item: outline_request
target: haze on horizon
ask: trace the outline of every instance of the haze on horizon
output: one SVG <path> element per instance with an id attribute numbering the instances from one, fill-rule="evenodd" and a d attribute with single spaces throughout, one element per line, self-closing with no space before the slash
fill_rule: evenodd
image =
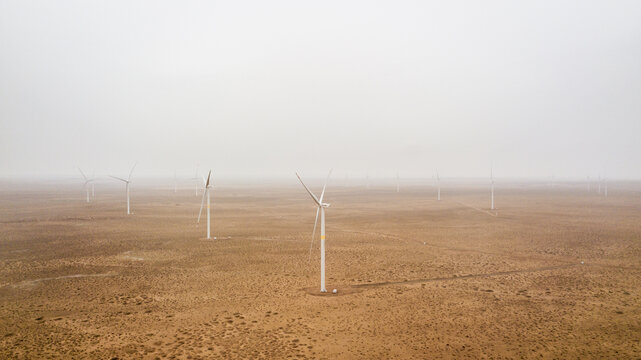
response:
<path id="1" fill-rule="evenodd" d="M 308 176 L 323 176 L 330 167 L 359 176 L 368 173 L 381 176 L 431 177 L 437 167 L 443 176 L 488 177 L 491 161 L 497 177 L 576 177 L 641 178 L 641 1 L 557 1 L 351 2 L 247 1 L 221 2 L 195 1 L 26 1 L 0 0 L 0 178 L 31 176 L 78 176 L 76 166 L 101 174 L 127 174 L 135 161 L 139 161 L 138 175 L 192 176 L 197 163 L 224 176 L 291 176 L 295 169 Z"/>

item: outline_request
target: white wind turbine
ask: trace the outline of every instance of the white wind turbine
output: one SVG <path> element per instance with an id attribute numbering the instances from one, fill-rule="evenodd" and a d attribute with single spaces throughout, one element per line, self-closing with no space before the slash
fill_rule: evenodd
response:
<path id="1" fill-rule="evenodd" d="M 439 174 L 437 169 L 436 173 L 437 187 L 437 200 L 440 201 L 441 199 L 441 192 L 440 183 L 440 179 Z"/>
<path id="2" fill-rule="evenodd" d="M 86 202 L 88 203 L 90 202 L 89 189 L 88 185 L 91 183 L 92 185 L 92 195 L 93 193 L 93 181 L 96 179 L 92 178 L 90 179 L 86 177 L 86 176 L 83 171 L 79 168 L 78 169 L 85 180 L 84 185 L 86 192 Z"/>
<path id="3" fill-rule="evenodd" d="M 495 210 L 494 201 L 494 185 L 493 170 L 491 166 L 491 210 Z"/>
<path id="4" fill-rule="evenodd" d="M 95 170 L 92 174 L 91 181 L 91 198 L 94 199 L 95 199 Z"/>
<path id="5" fill-rule="evenodd" d="M 207 239 L 211 239 L 211 233 L 210 228 L 211 224 L 210 215 L 210 193 L 211 183 L 210 185 L 211 169 L 206 180 L 203 178 L 204 187 L 204 191 L 200 209 L 198 217 L 197 223 L 199 223 L 202 211 L 206 197 L 207 203 Z"/>
<path id="6" fill-rule="evenodd" d="M 195 190 L 196 196 L 198 196 L 199 188 L 199 182 L 198 173 L 199 163 L 196 168 L 195 177 L 190 180 L 195 180 Z"/>
<path id="7" fill-rule="evenodd" d="M 589 193 L 591 192 L 591 188 L 590 177 L 588 174 L 587 178 L 588 192 Z"/>
<path id="8" fill-rule="evenodd" d="M 320 199 L 316 197 L 304 183 L 298 173 L 296 174 L 301 183 L 317 205 L 317 210 L 312 237 L 312 245 L 315 234 L 316 225 L 318 221 L 318 216 L 320 212 L 321 219 L 321 239 L 320 243 L 321 263 L 321 287 L 320 291 L 323 293 L 327 292 L 325 285 L 325 208 L 327 208 L 331 205 L 327 203 L 323 203 L 323 200 L 327 182 L 332 171 L 330 170 L 325 183 L 321 194 Z M 310 258 L 311 256 L 311 245 L 310 243 Z"/>
<path id="9" fill-rule="evenodd" d="M 130 172 L 129 176 L 125 181 L 125 179 L 109 175 L 113 178 L 122 181 L 126 184 L 126 188 L 127 206 L 127 215 L 131 214 L 130 209 L 130 196 L 129 185 L 131 181 L 131 177 L 134 170 L 137 164 L 138 163 L 135 163 Z"/>
<path id="10" fill-rule="evenodd" d="M 175 170 L 174 172 L 174 194 L 178 193 L 177 192 L 177 175 Z"/>

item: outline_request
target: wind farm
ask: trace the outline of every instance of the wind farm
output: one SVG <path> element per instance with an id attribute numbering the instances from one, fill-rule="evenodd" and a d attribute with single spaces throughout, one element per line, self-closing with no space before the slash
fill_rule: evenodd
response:
<path id="1" fill-rule="evenodd" d="M 301 1 L 29 1 L 0 1 L 0 359 L 179 359 L 641 359 L 641 45 L 641 1 L 372 1 L 323 2 Z"/>
<path id="2" fill-rule="evenodd" d="M 435 357 L 587 357 L 634 357 L 641 350 L 635 342 L 641 290 L 633 275 L 641 273 L 641 259 L 635 252 L 641 201 L 641 183 L 613 181 L 607 203 L 585 193 L 584 181 L 547 188 L 544 182 L 501 181 L 501 212 L 496 216 L 487 210 L 487 181 L 448 180 L 448 196 L 438 201 L 426 179 L 405 179 L 402 198 L 389 189 L 389 183 L 370 176 L 371 188 L 333 186 L 330 176 L 287 179 L 266 189 L 257 184 L 238 186 L 223 177 L 217 181 L 215 227 L 194 227 L 195 210 L 209 219 L 206 209 L 214 175 L 206 176 L 202 198 L 194 198 L 190 182 L 172 192 L 173 176 L 168 175 L 164 187 L 143 178 L 136 180 L 136 215 L 122 216 L 122 188 L 115 183 L 101 185 L 101 195 L 88 209 L 79 201 L 59 203 L 60 196 L 77 200 L 77 183 L 24 190 L 3 184 L 0 200 L 3 240 L 0 297 L 0 357 L 32 356 L 111 358 L 199 357 L 254 358 L 326 358 L 419 357 L 428 352 Z"/>

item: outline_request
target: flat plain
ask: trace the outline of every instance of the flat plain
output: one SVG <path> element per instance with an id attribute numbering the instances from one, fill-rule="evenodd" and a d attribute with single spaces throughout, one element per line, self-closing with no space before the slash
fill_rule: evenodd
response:
<path id="1" fill-rule="evenodd" d="M 608 199 L 583 184 L 511 183 L 496 186 L 497 211 L 490 211 L 488 184 L 451 184 L 442 188 L 442 201 L 436 201 L 433 186 L 404 186 L 398 194 L 394 186 L 329 186 L 327 220 L 327 287 L 339 293 L 320 295 L 318 239 L 309 253 L 315 208 L 302 187 L 293 179 L 291 183 L 228 187 L 222 185 L 213 189 L 213 240 L 205 240 L 205 223 L 195 224 L 200 202 L 194 188 L 182 187 L 175 194 L 170 186 L 133 185 L 131 194 L 133 215 L 125 215 L 124 188 L 98 184 L 94 201 L 85 204 L 82 186 L 0 183 L 0 358 L 179 359 L 218 358 L 475 358 L 588 358 L 641 359 L 641 183 L 611 183 Z"/>

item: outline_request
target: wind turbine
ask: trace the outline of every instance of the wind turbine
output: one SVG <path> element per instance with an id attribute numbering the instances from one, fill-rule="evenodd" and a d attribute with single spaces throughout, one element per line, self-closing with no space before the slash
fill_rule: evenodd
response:
<path id="1" fill-rule="evenodd" d="M 439 174 L 437 169 L 436 173 L 437 187 L 437 200 L 440 201 L 441 199 L 441 192 L 440 183 L 440 179 Z"/>
<path id="2" fill-rule="evenodd" d="M 176 171 L 174 171 L 174 194 L 176 194 L 177 190 L 177 180 Z"/>
<path id="3" fill-rule="evenodd" d="M 590 176 L 587 176 L 587 180 L 588 190 L 589 194 L 591 191 L 591 187 Z"/>
<path id="4" fill-rule="evenodd" d="M 326 180 L 321 194 L 320 199 L 316 197 L 304 183 L 297 172 L 296 175 L 301 183 L 317 205 L 317 210 L 312 237 L 312 244 L 310 244 L 310 259 L 311 257 L 311 248 L 315 234 L 315 231 L 319 213 L 321 218 L 321 239 L 320 243 L 321 263 L 320 262 L 321 270 L 321 284 L 320 288 L 321 293 L 327 292 L 325 285 L 325 208 L 327 208 L 331 205 L 327 203 L 323 203 L 323 200 L 327 182 L 331 174 L 332 170 L 330 170 Z"/>
<path id="5" fill-rule="evenodd" d="M 199 165 L 198 163 L 196 167 L 195 177 L 191 179 L 195 181 L 195 193 L 197 197 L 199 193 L 199 179 L 198 175 Z"/>
<path id="6" fill-rule="evenodd" d="M 87 178 L 83 171 L 79 168 L 78 169 L 85 180 L 84 185 L 86 192 L 86 202 L 88 203 L 90 202 L 89 189 L 88 184 L 92 183 L 92 194 L 93 192 L 93 184 L 94 178 L 90 178 L 92 179 Z"/>
<path id="7" fill-rule="evenodd" d="M 494 185 L 493 172 L 493 168 L 491 165 L 491 210 L 495 210 L 494 203 Z"/>
<path id="8" fill-rule="evenodd" d="M 204 187 L 204 191 L 198 218 L 197 223 L 199 223 L 204 203 L 206 197 L 207 201 L 207 239 L 211 239 L 210 233 L 210 227 L 211 223 L 210 216 L 210 192 L 211 184 L 210 186 L 211 169 L 206 180 L 203 178 Z"/>
<path id="9" fill-rule="evenodd" d="M 116 177 L 111 175 L 109 176 L 113 178 L 122 181 L 126 184 L 126 188 L 127 206 L 127 215 L 131 214 L 130 209 L 130 195 L 129 186 L 131 179 L 132 174 L 137 164 L 138 163 L 135 163 L 130 172 L 129 176 L 126 180 L 122 178 Z"/>
<path id="10" fill-rule="evenodd" d="M 398 172 L 397 171 L 396 177 L 397 183 L 396 192 L 399 193 L 400 191 L 400 181 Z"/>
<path id="11" fill-rule="evenodd" d="M 600 196 L 601 192 L 601 180 L 602 182 L 601 177 L 599 173 L 598 178 L 598 193 Z"/>

